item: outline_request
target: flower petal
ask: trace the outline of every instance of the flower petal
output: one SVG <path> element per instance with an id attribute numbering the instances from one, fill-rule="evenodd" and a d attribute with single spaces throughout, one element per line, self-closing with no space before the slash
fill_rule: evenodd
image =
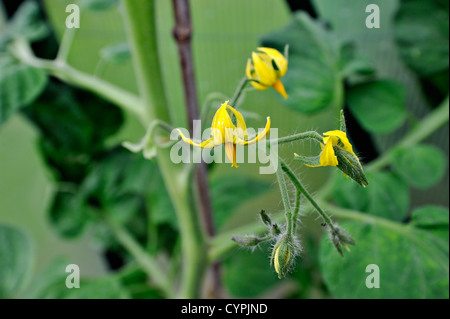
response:
<path id="1" fill-rule="evenodd" d="M 286 58 L 277 50 L 272 48 L 264 47 L 258 47 L 257 50 L 265 53 L 271 58 L 274 60 L 279 70 L 279 77 L 283 77 L 286 74 L 287 70 L 288 62 Z"/>
<path id="2" fill-rule="evenodd" d="M 232 164 L 231 167 L 239 167 L 236 163 L 236 145 L 232 143 L 225 143 L 225 152 L 228 158 Z"/>
<path id="3" fill-rule="evenodd" d="M 264 130 L 258 133 L 258 135 L 253 139 L 249 141 L 247 141 L 243 140 L 238 137 L 236 143 L 237 145 L 241 145 L 245 146 L 253 144 L 265 139 L 268 134 L 269 134 L 270 128 L 270 117 L 267 117 L 267 122 Z"/>
<path id="4" fill-rule="evenodd" d="M 246 139 L 248 137 L 246 124 L 244 119 L 241 113 L 232 107 L 228 105 L 226 106 L 232 111 L 236 118 L 237 127 L 236 134 L 238 137 Z"/>
<path id="5" fill-rule="evenodd" d="M 273 87 L 279 94 L 283 96 L 283 97 L 285 100 L 288 96 L 284 87 L 283 83 L 278 79 L 273 85 Z"/>
<path id="6" fill-rule="evenodd" d="M 336 166 L 338 165 L 338 161 L 333 148 L 333 144 L 329 142 L 328 141 L 323 149 L 320 156 L 320 166 Z"/>
<path id="7" fill-rule="evenodd" d="M 273 67 L 271 64 L 269 66 L 270 61 L 264 61 L 266 60 L 270 60 L 268 56 L 266 55 L 254 53 L 253 51 L 252 56 L 253 64 L 256 72 L 259 78 L 259 82 L 263 85 L 268 86 L 272 86 L 275 82 L 277 80 L 277 76 Z"/>
<path id="8" fill-rule="evenodd" d="M 214 138 L 211 138 L 200 143 L 197 143 L 192 140 L 188 138 L 183 135 L 180 129 L 178 129 L 178 131 L 181 137 L 185 142 L 197 147 L 209 149 L 214 147 L 215 146 L 216 146 L 214 142 Z"/>

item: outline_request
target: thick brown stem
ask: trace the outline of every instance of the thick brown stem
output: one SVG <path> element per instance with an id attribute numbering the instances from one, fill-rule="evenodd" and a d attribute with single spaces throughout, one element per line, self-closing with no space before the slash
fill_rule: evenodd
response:
<path id="1" fill-rule="evenodd" d="M 198 102 L 194 70 L 191 45 L 192 28 L 189 3 L 188 0 L 173 0 L 173 6 L 175 18 L 175 25 L 173 29 L 173 35 L 176 40 L 178 48 L 181 66 L 187 114 L 190 131 L 192 132 L 194 128 L 193 125 L 195 120 L 199 119 L 199 115 Z M 203 222 L 207 233 L 210 237 L 214 236 L 215 232 L 212 207 L 207 176 L 207 167 L 205 163 L 201 162 L 196 169 L 195 174 Z M 212 265 L 213 281 L 213 296 L 217 297 L 221 290 L 220 279 L 220 268 L 217 263 Z"/>

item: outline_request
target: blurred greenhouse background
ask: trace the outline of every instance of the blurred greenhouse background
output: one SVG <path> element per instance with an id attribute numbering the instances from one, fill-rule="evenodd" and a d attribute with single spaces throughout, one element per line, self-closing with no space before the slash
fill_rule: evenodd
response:
<path id="1" fill-rule="evenodd" d="M 441 13 L 446 24 L 446 37 L 431 40 L 447 46 L 447 65 L 432 74 L 407 65 L 397 42 L 404 27 L 419 40 L 433 34 L 431 14 L 415 21 L 415 8 L 406 14 L 414 23 L 408 24 L 399 18 L 400 0 L 313 0 L 309 7 L 309 1 L 295 0 L 191 0 L 193 31 L 192 45 L 200 106 L 210 92 L 220 92 L 230 96 L 244 75 L 244 68 L 251 51 L 263 43 L 270 43 L 290 22 L 296 10 L 305 10 L 331 30 L 336 40 L 353 42 L 358 55 L 375 69 L 377 78 L 398 81 L 405 89 L 406 120 L 394 130 L 377 134 L 358 124 L 354 116 L 347 112 L 349 137 L 364 163 L 373 160 L 400 141 L 414 121 L 418 123 L 438 106 L 448 93 L 448 1 L 430 1 L 442 7 Z M 99 226 L 83 229 L 78 236 L 63 236 L 52 224 L 49 212 L 57 192 L 69 186 L 59 183 L 40 152 L 40 128 L 28 120 L 37 114 L 25 111 L 16 113 L 0 126 L 0 223 L 16 226 L 27 233 L 32 240 L 34 260 L 29 282 L 59 259 L 64 263 L 79 264 L 83 278 L 96 278 L 109 274 L 116 265 L 116 256 L 110 251 L 105 251 L 104 230 Z M 236 249 L 224 258 L 222 270 L 226 296 L 242 297 L 309 298 L 356 297 L 349 294 L 336 296 L 323 279 L 317 251 L 323 231 L 314 215 L 305 217 L 301 227 L 304 250 L 294 272 L 285 280 L 279 281 L 269 265 L 266 249 L 260 249 L 251 254 L 248 250 Z M 90 74 L 95 74 L 126 90 L 138 93 L 130 57 L 126 55 L 115 62 L 108 61 L 108 47 L 118 47 L 127 41 L 119 7 L 115 4 L 102 9 L 90 8 L 87 0 L 39 0 L 58 42 L 65 35 L 66 4 L 77 3 L 81 6 L 80 28 L 76 32 L 67 62 L 75 68 Z M 282 212 L 282 204 L 272 175 L 258 175 L 259 165 L 242 164 L 238 170 L 230 169 L 229 164 L 216 164 L 209 177 L 212 185 L 220 185 L 224 178 L 241 178 L 244 172 L 260 183 L 248 186 L 248 191 L 256 193 L 256 197 L 237 199 L 231 194 L 213 205 L 219 211 L 215 218 L 218 232 L 225 232 L 239 226 L 254 222 L 260 208 L 272 213 Z M 338 118 L 335 108 L 329 108 L 307 113 L 299 112 L 294 105 L 289 105 L 272 90 L 251 91 L 246 94 L 244 110 L 258 115 L 247 119 L 248 127 L 260 127 L 266 116 L 270 115 L 273 125 L 281 136 L 313 129 L 321 133 L 335 129 Z M 175 127 L 184 126 L 186 122 L 182 82 L 177 47 L 172 35 L 173 22 L 172 1 L 157 0 L 158 44 L 164 81 Z M 409 189 L 408 219 L 412 210 L 425 205 L 449 206 L 449 181 L 448 166 L 449 144 L 449 122 L 423 141 L 438 147 L 446 156 L 445 173 L 438 183 L 426 189 L 413 187 Z M 124 141 L 139 141 L 146 131 L 135 118 L 124 112 L 122 125 L 107 138 L 106 145 L 112 147 Z M 293 167 L 314 195 L 333 174 L 333 168 L 310 169 L 298 162 L 292 162 Z M 366 6 L 375 2 L 380 8 L 380 29 L 370 29 L 365 26 Z M 22 1 L 2 1 L 0 8 L 0 30 L 6 26 L 6 18 L 11 16 Z M 316 149 L 309 143 L 284 146 L 281 152 L 287 157 L 300 152 L 312 153 Z M 167 227 L 176 227 L 174 214 L 166 211 L 167 207 L 162 203 L 156 218 Z M 33 48 L 44 54 L 54 52 L 50 39 L 35 44 Z M 220 208 L 233 200 L 242 201 L 230 215 L 220 215 Z M 80 93 L 66 93 L 78 95 L 75 103 L 91 103 L 94 109 L 97 102 Z M 109 117 L 109 109 L 104 108 L 99 117 Z M 51 126 L 54 120 L 50 117 L 41 121 Z M 288 94 L 296 88 L 287 83 Z M 398 296 L 393 291 L 389 298 Z M 411 2 L 424 4 L 425 0 Z M 423 64 L 431 61 L 424 57 Z M 58 130 L 65 129 L 54 123 Z M 226 192 L 228 185 L 221 185 Z M 448 292 L 440 296 L 448 298 Z M 249 281 L 241 280 L 246 275 Z M 95 128 L 95 122 L 88 129 Z"/>

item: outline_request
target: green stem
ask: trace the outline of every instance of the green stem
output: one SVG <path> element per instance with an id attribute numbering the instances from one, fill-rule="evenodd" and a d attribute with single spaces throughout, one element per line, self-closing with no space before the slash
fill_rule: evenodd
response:
<path id="1" fill-rule="evenodd" d="M 200 290 L 206 267 L 206 241 L 194 201 L 191 186 L 191 177 L 186 166 L 173 164 L 170 158 L 170 149 L 158 148 L 157 160 L 168 191 L 176 211 L 182 239 L 183 269 L 180 296 L 182 298 L 199 298 Z M 157 43 L 155 0 L 140 1 L 132 0 L 122 0 L 124 11 L 124 18 L 130 44 L 132 48 L 134 67 L 139 88 L 151 119 L 158 119 L 170 123 L 168 104 L 165 95 L 161 74 Z"/>
<path id="2" fill-rule="evenodd" d="M 279 159 L 278 163 L 278 167 L 276 171 L 276 174 L 280 190 L 283 203 L 285 212 L 285 216 L 287 228 L 287 233 L 291 235 L 293 234 L 293 222 L 290 204 L 288 193 L 286 185 L 286 181 L 285 181 L 282 168 L 280 163 L 281 159 Z"/>
<path id="3" fill-rule="evenodd" d="M 232 99 L 231 97 L 230 103 L 229 105 L 235 108 L 237 108 L 237 106 L 236 104 L 243 91 L 245 87 L 249 81 L 245 76 L 240 82 L 234 93 Z"/>
<path id="4" fill-rule="evenodd" d="M 281 166 L 283 170 L 290 179 L 293 184 L 296 188 L 299 191 L 303 194 L 320 215 L 326 224 L 327 223 L 333 230 L 334 228 L 331 218 L 323 211 L 323 210 L 309 193 L 303 186 L 300 181 L 286 163 L 282 161 L 281 157 L 279 160 L 281 162 Z"/>
<path id="5" fill-rule="evenodd" d="M 114 104 L 134 114 L 144 122 L 149 119 L 145 111 L 142 101 L 136 96 L 131 93 L 93 76 L 80 71 L 68 65 L 64 62 L 59 60 L 48 60 L 35 57 L 30 48 L 28 43 L 18 40 L 13 44 L 13 52 L 18 59 L 24 63 L 31 66 L 42 69 L 51 75 L 61 80 L 70 84 L 90 91 L 104 98 Z"/>
<path id="6" fill-rule="evenodd" d="M 389 150 L 376 160 L 366 166 L 366 171 L 373 171 L 378 170 L 388 165 L 392 159 L 393 151 L 398 147 L 405 147 L 403 148 L 411 147 L 427 138 L 438 129 L 449 121 L 449 98 L 448 97 L 431 113 L 424 119 L 394 147 Z"/>
<path id="7" fill-rule="evenodd" d="M 122 227 L 115 225 L 112 223 L 108 223 L 110 228 L 118 242 L 133 256 L 147 274 L 154 282 L 166 295 L 169 298 L 173 297 L 173 292 L 170 284 L 166 279 L 166 274 L 161 270 L 159 266 L 153 258 L 148 255 L 148 254 L 134 238 Z"/>
<path id="8" fill-rule="evenodd" d="M 276 139 L 270 139 L 268 143 L 270 144 L 274 143 L 278 144 L 282 144 L 306 139 L 312 139 L 318 141 L 319 143 L 323 143 L 323 137 L 318 133 L 314 131 L 309 131 L 307 132 L 299 133 Z"/>
<path id="9" fill-rule="evenodd" d="M 297 190 L 296 193 L 296 198 L 294 210 L 292 217 L 293 223 L 293 233 L 295 234 L 297 222 L 297 219 L 299 214 L 300 208 L 301 192 Z"/>

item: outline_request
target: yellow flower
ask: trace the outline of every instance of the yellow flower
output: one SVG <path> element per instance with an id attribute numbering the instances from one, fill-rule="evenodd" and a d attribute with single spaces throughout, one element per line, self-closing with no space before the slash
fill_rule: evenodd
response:
<path id="1" fill-rule="evenodd" d="M 267 122 L 264 131 L 260 132 L 256 137 L 251 140 L 247 140 L 247 128 L 242 114 L 228 104 L 226 100 L 217 111 L 214 116 L 211 127 L 211 138 L 200 143 L 197 143 L 185 137 L 179 129 L 177 130 L 184 141 L 194 146 L 208 149 L 225 144 L 225 151 L 227 156 L 232 163 L 232 167 L 239 167 L 236 163 L 236 145 L 245 146 L 253 144 L 265 139 L 270 130 L 270 117 L 267 117 Z M 236 119 L 237 126 L 234 125 L 230 116 L 229 112 L 230 110 Z"/>
<path id="2" fill-rule="evenodd" d="M 323 144 L 321 144 L 322 151 L 318 157 L 305 157 L 294 153 L 295 158 L 303 162 L 310 167 L 331 166 L 335 166 L 341 170 L 346 177 L 350 177 L 365 188 L 368 184 L 368 182 L 361 164 L 357 156 L 354 152 L 352 146 L 347 138 L 346 133 L 340 130 L 334 130 L 323 133 Z"/>
<path id="3" fill-rule="evenodd" d="M 246 73 L 248 79 L 255 80 L 250 82 L 256 90 L 264 90 L 270 87 L 272 87 L 285 98 L 288 98 L 283 84 L 280 79 L 280 78 L 284 76 L 287 70 L 288 62 L 286 58 L 276 49 L 263 47 L 258 47 L 256 52 L 252 52 L 252 58 L 247 60 Z"/>
<path id="4" fill-rule="evenodd" d="M 350 143 L 346 135 L 346 133 L 339 130 L 333 130 L 322 134 L 324 135 L 323 140 L 324 145 L 321 145 L 322 149 L 320 156 L 320 165 L 306 165 L 311 167 L 328 166 L 338 166 L 338 159 L 336 155 L 335 151 L 333 147 L 338 147 L 351 154 L 359 161 L 356 155 L 353 151 L 352 145 Z"/>

